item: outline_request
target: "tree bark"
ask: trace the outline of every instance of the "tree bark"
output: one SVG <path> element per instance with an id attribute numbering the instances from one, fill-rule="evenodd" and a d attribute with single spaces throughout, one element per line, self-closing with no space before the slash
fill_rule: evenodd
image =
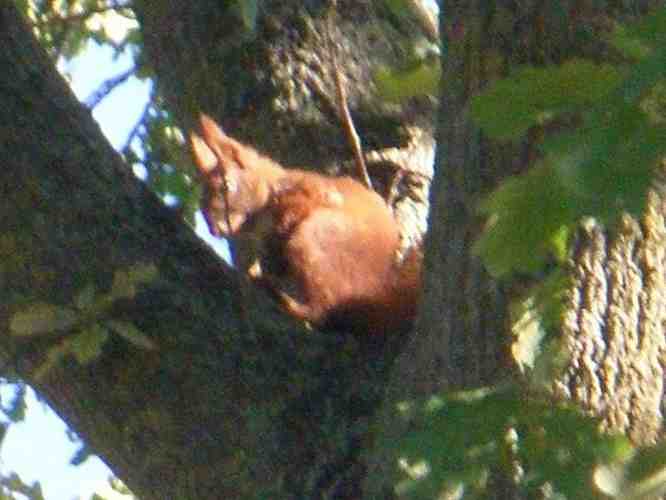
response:
<path id="1" fill-rule="evenodd" d="M 498 283 L 489 276 L 471 249 L 483 223 L 475 211 L 479 200 L 509 175 L 523 172 L 538 155 L 538 139 L 547 130 L 532 130 L 529 137 L 517 145 L 498 145 L 488 141 L 470 119 L 468 109 L 469 99 L 486 85 L 521 64 L 556 64 L 577 55 L 601 59 L 601 35 L 616 21 L 630 21 L 663 3 L 646 2 L 600 7 L 574 2 L 522 2 L 518 10 L 513 2 L 446 1 L 441 21 L 443 73 L 437 139 L 438 147 L 431 196 L 430 226 L 426 242 L 424 298 L 415 334 L 396 362 L 380 419 L 379 446 L 368 452 L 371 469 L 365 488 L 375 496 L 393 497 L 389 486 L 395 484 L 397 464 L 383 450 L 411 431 L 411 423 L 395 411 L 396 405 L 422 401 L 445 390 L 472 389 L 514 377 L 514 362 L 508 350 L 512 342 L 508 318 L 511 283 Z M 604 429 L 625 432 L 637 444 L 653 443 L 662 435 L 663 375 L 663 282 L 664 206 L 662 198 L 653 193 L 648 213 L 640 224 L 628 219 L 617 234 L 607 234 L 594 225 L 582 231 L 571 264 L 573 279 L 562 327 L 562 342 L 570 356 L 561 378 L 554 383 L 557 396 L 582 404 L 591 414 L 604 416 Z M 510 479 L 498 477 L 488 489 L 488 498 L 522 498 Z"/>
<path id="2" fill-rule="evenodd" d="M 254 327 L 248 332 L 239 313 L 237 277 L 166 208 L 130 174 L 56 72 L 12 7 L 3 3 L 0 12 L 0 159 L 0 298 L 0 347 L 7 367 L 33 384 L 55 409 L 141 498 L 334 498 L 389 497 L 393 465 L 385 456 L 369 458 L 375 472 L 362 493 L 368 425 L 382 396 L 386 373 L 380 360 L 360 359 L 353 338 L 307 331 L 285 318 L 260 294 L 243 303 Z M 590 29 L 603 30 L 603 20 L 642 12 L 659 2 L 610 3 L 600 11 L 584 2 L 520 2 L 476 2 L 446 2 L 440 32 L 445 38 L 437 168 L 426 253 L 426 293 L 417 332 L 392 370 L 387 409 L 398 400 L 423 398 L 440 390 L 489 384 L 511 375 L 505 289 L 489 277 L 470 249 L 483 224 L 474 211 L 478 200 L 508 175 L 522 171 L 536 152 L 530 140 L 514 147 L 491 145 L 468 119 L 467 99 L 490 81 L 522 63 L 551 64 L 576 54 L 595 54 L 595 45 L 578 39 Z M 229 133 L 257 146 L 286 165 L 303 164 L 332 171 L 351 160 L 334 108 L 325 2 L 274 2 L 265 6 L 255 34 L 246 32 L 218 2 L 135 1 L 148 60 L 170 110 L 187 129 L 200 110 L 222 120 Z M 608 427 L 627 431 L 637 442 L 652 441 L 659 430 L 661 387 L 649 392 L 646 380 L 660 376 L 661 343 L 656 334 L 661 323 L 663 206 L 656 200 L 642 225 L 630 223 L 612 238 L 593 228 L 582 232 L 572 267 L 575 277 L 564 335 L 574 357 L 559 387 L 564 394 L 607 416 Z M 370 75 L 376 64 L 393 62 L 406 35 L 382 18 L 374 1 L 341 1 L 333 43 L 341 48 L 352 111 L 379 186 L 387 186 L 400 168 L 407 172 L 396 204 L 408 243 L 418 240 L 423 231 L 432 144 L 432 100 L 417 100 L 403 106 L 385 106 L 373 92 Z M 158 348 L 148 351 L 112 335 L 97 358 L 84 366 L 69 356 L 38 380 L 33 377 L 50 350 L 76 333 L 68 331 L 26 339 L 10 335 L 15 314 L 36 301 L 71 308 L 82 290 L 93 285 L 96 296 L 105 296 L 119 274 L 146 262 L 157 266 L 158 278 L 140 289 L 131 300 L 117 300 L 108 314 L 136 325 Z M 384 435 L 397 436 L 406 431 L 386 411 L 379 420 Z M 645 396 L 650 405 L 645 413 L 622 413 Z M 495 498 L 515 498 L 509 484 L 492 492 Z"/>
<path id="3" fill-rule="evenodd" d="M 244 383 L 239 348 L 229 349 L 239 319 L 230 310 L 235 278 L 197 237 L 134 178 L 101 134 L 89 112 L 79 104 L 12 5 L 0 6 L 0 90 L 1 151 L 0 188 L 2 195 L 0 289 L 0 326 L 4 366 L 26 379 L 141 498 L 235 497 L 248 483 L 238 481 L 231 469 L 241 461 L 238 450 L 251 449 L 258 436 L 246 431 L 247 417 L 244 412 L 251 401 L 269 399 Z M 73 309 L 74 296 L 92 284 L 96 298 L 108 292 L 115 277 L 139 264 L 154 264 L 160 276 L 131 300 L 114 303 L 112 316 L 133 323 L 158 346 L 147 352 L 114 336 L 107 340 L 99 357 L 85 366 L 67 357 L 37 381 L 34 376 L 50 350 L 72 337 L 74 331 L 21 339 L 10 334 L 12 321 L 28 305 L 41 302 Z"/>
<path id="4" fill-rule="evenodd" d="M 28 382 L 140 498 L 358 498 L 363 468 L 359 455 L 370 417 L 379 400 L 384 372 L 382 359 L 362 359 L 353 337 L 309 332 L 277 311 L 277 307 L 258 292 L 239 305 L 237 277 L 182 222 L 138 181 L 106 142 L 88 112 L 76 100 L 12 5 L 2 4 L 0 10 L 0 121 L 4 124 L 0 136 L 2 211 L 0 222 L 0 314 L 1 348 L 7 368 Z M 320 88 L 302 92 L 315 119 L 296 121 L 294 103 L 279 93 L 288 87 L 289 73 L 269 97 L 249 102 L 276 112 L 264 115 L 245 108 L 214 115 L 240 124 L 229 133 L 248 139 L 241 117 L 261 123 L 272 142 L 252 141 L 284 161 L 290 158 L 332 167 L 336 159 L 350 157 L 327 102 L 333 96 Z M 16 318 L 39 303 L 75 313 L 82 294 L 104 301 L 121 277 L 147 263 L 157 268 L 158 277 L 102 311 L 80 320 L 73 328 L 18 338 L 15 326 Z M 417 147 L 406 129 L 427 119 L 402 120 L 407 114 L 401 107 L 376 111 L 369 105 L 361 135 L 374 137 L 375 148 L 365 148 L 377 157 L 378 178 L 388 184 L 396 168 L 396 157 L 412 148 L 433 151 L 426 129 Z M 113 334 L 102 344 L 100 353 L 85 364 L 68 355 L 38 378 L 49 355 L 88 328 L 106 328 L 110 319 L 131 323 L 156 346 L 147 350 Z M 397 201 L 415 221 L 406 239 L 416 239 L 422 230 L 425 211 L 403 193 L 426 198 L 428 151 L 406 176 Z M 201 88 L 180 93 L 185 104 L 171 104 L 181 122 L 186 124 L 203 103 L 216 104 L 215 71 L 202 78 Z M 175 4 L 138 3 L 148 25 L 165 35 L 179 32 Z M 157 39 L 166 46 L 153 59 L 156 69 L 166 71 L 158 80 L 182 85 L 179 61 L 170 58 L 168 39 Z M 310 13 L 287 7 L 288 20 L 323 23 L 322 8 Z M 330 138 L 320 150 L 293 146 L 318 133 Z M 305 25 L 302 39 L 317 41 L 318 30 Z M 279 53 L 279 43 L 273 53 L 254 51 L 261 63 Z M 221 73 L 224 84 L 241 77 L 241 73 Z M 173 13 L 172 24 L 149 24 Z M 303 61 L 289 65 L 290 71 L 307 70 Z M 298 37 L 281 29 L 276 30 L 288 41 Z M 273 119 L 277 116 L 287 125 L 282 132 Z M 146 48 L 150 52 L 152 34 L 146 30 Z M 170 102 L 178 92 L 163 91 Z M 253 319 L 249 332 L 242 316 Z M 188 107 L 189 91 L 198 98 Z M 352 5 L 349 16 L 364 8 Z M 272 71 L 282 65 L 271 59 Z M 312 101 L 316 99 L 325 111 L 319 111 Z M 186 10 L 192 3 L 176 2 Z"/>
<path id="5" fill-rule="evenodd" d="M 286 166 L 300 166 L 336 174 L 343 173 L 353 175 L 353 156 L 341 124 L 336 99 L 333 57 L 335 51 L 355 126 L 362 139 L 367 163 L 377 191 L 386 196 L 397 174 L 402 179 L 394 208 L 403 228 L 406 247 L 421 240 L 426 228 L 428 189 L 432 175 L 434 100 L 424 98 L 401 104 L 387 103 L 378 94 L 372 78 L 376 69 L 400 62 L 406 46 L 419 34 L 392 23 L 381 2 L 340 0 L 331 24 L 330 2 L 326 0 L 307 1 L 307 6 L 296 0 L 261 5 L 261 17 L 254 32 L 243 31 L 232 6 L 227 9 L 215 2 L 181 2 L 165 0 L 136 1 L 136 10 L 145 42 L 147 61 L 157 74 L 157 84 L 170 109 L 185 129 L 192 129 L 201 110 L 217 119 L 228 133 L 258 148 Z"/>
<path id="6" fill-rule="evenodd" d="M 554 386 L 561 397 L 573 400 L 592 413 L 603 417 L 603 426 L 606 430 L 625 433 L 635 443 L 641 445 L 655 444 L 663 435 L 663 416 L 662 407 L 664 403 L 663 362 L 666 345 L 663 332 L 666 309 L 665 265 L 666 225 L 664 221 L 666 206 L 660 193 L 652 192 L 646 213 L 640 223 L 626 216 L 618 230 L 608 234 L 591 220 L 581 229 L 571 266 L 572 281 L 563 328 L 563 342 L 570 360 Z"/>

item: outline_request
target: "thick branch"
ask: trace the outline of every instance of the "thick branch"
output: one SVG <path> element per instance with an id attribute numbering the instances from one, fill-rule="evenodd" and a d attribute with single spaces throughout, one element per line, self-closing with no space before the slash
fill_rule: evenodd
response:
<path id="1" fill-rule="evenodd" d="M 0 6 L 0 108 L 0 158 L 0 256 L 0 350 L 21 376 L 33 384 L 52 406 L 142 499 L 258 497 L 260 491 L 305 487 L 305 476 L 328 478 L 329 464 L 342 462 L 349 450 L 336 442 L 334 447 L 326 430 L 344 418 L 354 419 L 365 410 L 355 410 L 355 416 L 346 415 L 350 387 L 358 387 L 358 371 L 336 358 L 338 339 L 313 332 L 305 334 L 264 299 L 252 297 L 255 336 L 243 335 L 234 303 L 238 288 L 234 274 L 132 175 L 100 133 L 88 110 L 78 103 L 11 4 Z M 108 318 L 132 324 L 157 346 L 147 351 L 115 334 L 102 344 L 101 355 L 84 366 L 68 355 L 40 380 L 33 378 L 57 340 L 81 333 L 74 330 L 29 339 L 12 337 L 10 325 L 16 313 L 40 301 L 76 312 L 75 298 L 88 286 L 100 300 L 107 296 L 119 274 L 148 263 L 158 270 L 157 278 L 85 324 L 103 327 Z M 315 450 L 326 450 L 330 450 L 314 461 Z"/>

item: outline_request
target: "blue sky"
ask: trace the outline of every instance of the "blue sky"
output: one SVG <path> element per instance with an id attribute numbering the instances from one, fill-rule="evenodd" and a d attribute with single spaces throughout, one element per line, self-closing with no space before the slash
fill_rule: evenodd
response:
<path id="1" fill-rule="evenodd" d="M 80 446 L 70 441 L 66 434 L 66 425 L 49 409 L 31 395 L 28 399 L 28 415 L 25 422 L 12 425 L 0 449 L 0 467 L 5 471 L 16 471 L 26 483 L 31 483 L 36 480 L 41 482 L 46 500 L 56 500 L 89 499 L 91 494 L 105 484 L 110 472 L 100 459 L 92 457 L 80 466 L 70 466 L 69 461 Z M 148 83 L 130 79 L 127 83 L 117 88 L 93 110 L 93 115 L 100 125 L 103 132 L 115 148 L 121 147 L 126 141 L 128 133 L 138 119 L 148 98 L 150 88 Z M 106 79 L 130 67 L 132 63 L 130 56 L 123 56 L 114 61 L 110 49 L 91 44 L 83 54 L 62 68 L 72 75 L 71 85 L 79 100 L 84 100 Z M 197 219 L 197 233 L 223 254 L 227 251 L 223 242 L 212 239 L 199 213 Z M 8 398 L 8 391 L 3 391 L 1 395 Z"/>

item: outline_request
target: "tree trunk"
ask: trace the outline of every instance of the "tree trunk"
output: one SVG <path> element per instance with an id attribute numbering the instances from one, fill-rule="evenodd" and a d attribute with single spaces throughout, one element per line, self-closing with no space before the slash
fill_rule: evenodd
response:
<path id="1" fill-rule="evenodd" d="M 481 226 L 476 209 L 479 200 L 509 175 L 523 172 L 537 155 L 537 140 L 545 131 L 536 129 L 518 146 L 491 144 L 472 123 L 468 114 L 469 98 L 494 79 L 506 75 L 519 64 L 555 64 L 577 55 L 600 58 L 599 38 L 614 20 L 629 21 L 664 2 L 646 2 L 598 7 L 577 2 L 522 2 L 518 11 L 512 2 L 446 1 L 441 21 L 443 74 L 437 140 L 438 147 L 431 196 L 430 225 L 426 245 L 424 298 L 415 335 L 396 362 L 383 411 L 377 449 L 368 452 L 372 467 L 365 487 L 376 496 L 389 496 L 387 485 L 395 484 L 396 466 L 384 452 L 383 443 L 393 443 L 410 432 L 410 423 L 394 411 L 398 403 L 421 401 L 444 390 L 476 388 L 512 377 L 514 361 L 509 355 L 511 340 L 507 309 L 510 286 L 501 286 L 489 276 L 471 250 Z M 609 235 L 593 224 L 582 230 L 570 269 L 574 277 L 561 335 L 571 357 L 554 391 L 557 395 L 581 404 L 593 414 L 604 416 L 605 429 L 624 432 L 637 444 L 653 443 L 662 434 L 663 372 L 664 258 L 664 204 L 662 198 L 653 193 L 648 213 L 640 224 L 628 219 L 617 235 Z M 488 489 L 488 498 L 521 498 L 510 480 L 499 478 Z"/>

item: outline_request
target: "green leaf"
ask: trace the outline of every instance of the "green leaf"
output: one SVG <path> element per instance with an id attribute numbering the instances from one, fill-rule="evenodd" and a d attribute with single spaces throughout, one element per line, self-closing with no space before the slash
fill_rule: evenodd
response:
<path id="1" fill-rule="evenodd" d="M 511 351 L 514 359 L 520 367 L 534 368 L 535 361 L 541 352 L 541 344 L 546 334 L 541 324 L 541 320 L 540 316 L 533 305 L 533 297 L 530 296 L 520 304 L 516 304 L 511 307 L 513 341 L 511 345 Z"/>
<path id="2" fill-rule="evenodd" d="M 628 481 L 635 482 L 639 482 L 653 475 L 666 468 L 666 444 L 662 443 L 652 447 L 641 448 L 626 468 L 626 477 Z"/>
<path id="3" fill-rule="evenodd" d="M 76 324 L 78 317 L 76 312 L 68 308 L 46 303 L 38 302 L 32 304 L 23 310 L 16 312 L 12 317 L 10 321 L 10 335 L 22 337 L 43 335 L 69 329 Z"/>
<path id="4" fill-rule="evenodd" d="M 666 73 L 662 59 L 666 59 L 666 50 L 659 49 L 654 55 L 639 63 L 613 95 L 618 98 L 607 101 L 583 115 L 583 125 L 576 130 L 549 137 L 543 144 L 544 159 L 525 175 L 509 179 L 483 203 L 481 209 L 489 218 L 489 226 L 474 248 L 494 275 L 501 276 L 513 271 L 535 272 L 552 256 L 561 262 L 567 255 L 569 234 L 574 224 L 583 216 L 590 216 L 606 223 L 613 223 L 624 210 L 637 216 L 643 212 L 656 167 L 666 152 L 666 123 L 660 105 L 663 101 L 663 92 L 659 86 Z"/>
<path id="5" fill-rule="evenodd" d="M 147 336 L 137 328 L 134 324 L 125 321 L 109 320 L 105 322 L 111 331 L 122 337 L 126 340 L 139 347 L 148 350 L 152 350 L 156 349 L 155 343 Z"/>
<path id="6" fill-rule="evenodd" d="M 666 8 L 657 9 L 650 15 L 643 17 L 636 23 L 626 28 L 626 36 L 638 39 L 645 44 L 649 46 L 656 47 L 662 46 L 666 41 Z"/>
<path id="7" fill-rule="evenodd" d="M 620 464 L 613 464 L 601 466 L 595 473 L 594 478 L 596 486 L 608 497 L 624 500 L 638 500 L 662 498 L 666 490 L 666 465 L 663 454 L 660 450 L 664 447 L 663 443 L 653 447 L 642 449 L 634 456 L 634 460 L 624 467 Z M 636 462 L 641 462 L 640 469 L 647 465 L 640 476 L 634 478 Z"/>
<path id="8" fill-rule="evenodd" d="M 25 418 L 27 408 L 26 397 L 27 392 L 25 384 L 17 384 L 13 386 L 14 388 L 14 393 L 12 398 L 8 405 L 9 406 L 3 406 L 3 412 L 11 422 L 18 422 L 24 420 Z"/>
<path id="9" fill-rule="evenodd" d="M 96 289 L 94 284 L 90 283 L 82 288 L 76 295 L 74 298 L 74 306 L 79 310 L 84 310 L 92 306 L 94 302 L 95 295 Z"/>
<path id="10" fill-rule="evenodd" d="M 175 197 L 181 204 L 194 190 L 190 177 L 184 171 L 172 169 L 169 170 L 161 169 L 153 173 L 150 179 L 150 187 L 159 195 L 164 196 L 169 195 Z"/>
<path id="11" fill-rule="evenodd" d="M 399 17 L 407 16 L 410 12 L 410 9 L 405 0 L 384 0 L 386 5 L 393 14 Z"/>
<path id="12" fill-rule="evenodd" d="M 645 57 L 649 54 L 651 49 L 649 45 L 647 44 L 624 26 L 620 24 L 614 31 L 609 38 L 609 42 L 626 57 L 637 60 Z"/>
<path id="13" fill-rule="evenodd" d="M 44 500 L 44 498 L 40 483 L 36 480 L 30 485 L 24 482 L 17 473 L 12 472 L 7 475 L 0 476 L 0 483 L 2 487 L 2 493 L 5 493 L 7 489 L 12 495 L 10 496 L 2 496 L 3 499 L 8 498 L 12 499 L 17 498 L 12 493 L 18 493 L 21 498 L 26 498 L 30 500 Z"/>
<path id="14" fill-rule="evenodd" d="M 475 245 L 474 252 L 482 257 L 488 269 L 494 276 L 501 277 L 513 271 L 532 273 L 542 268 L 550 254 L 562 252 L 562 230 L 577 219 L 581 211 L 549 164 L 541 164 L 524 175 L 510 178 L 484 201 L 480 210 L 490 217 L 489 226 Z"/>
<path id="15" fill-rule="evenodd" d="M 635 215 L 640 215 L 645 205 L 647 192 L 651 184 L 656 164 L 666 150 L 666 129 L 651 122 L 648 115 L 638 107 L 626 104 L 604 113 L 600 112 L 591 115 L 582 129 L 558 137 L 545 143 L 544 148 L 549 161 L 572 201 L 579 209 L 580 215 L 594 216 L 605 221 L 613 221 L 624 209 Z"/>
<path id="16" fill-rule="evenodd" d="M 131 267 L 128 271 L 128 279 L 137 286 L 150 284 L 152 282 L 157 278 L 159 273 L 157 267 L 153 264 L 138 264 Z"/>
<path id="17" fill-rule="evenodd" d="M 485 388 L 451 394 L 425 403 L 420 410 L 420 416 L 412 421 L 413 432 L 398 442 L 393 444 L 396 455 L 400 458 L 399 467 L 405 478 L 395 486 L 396 490 L 416 498 L 436 498 L 442 496 L 443 491 L 458 491 L 462 488 L 468 497 L 473 498 L 472 492 L 484 486 L 489 470 L 500 462 L 505 434 L 512 415 L 516 414 L 518 402 L 514 388 L 508 384 L 495 388 Z"/>
<path id="18" fill-rule="evenodd" d="M 386 68 L 382 68 L 376 71 L 374 78 L 380 96 L 389 101 L 397 102 L 411 97 L 423 95 L 437 95 L 441 74 L 441 69 L 438 61 L 421 61 L 420 63 L 411 68 L 404 70 L 393 70 Z"/>
<path id="19" fill-rule="evenodd" d="M 76 358 L 78 362 L 84 365 L 96 359 L 100 356 L 103 346 L 108 339 L 108 331 L 99 324 L 94 324 L 72 337 L 68 342 L 68 351 Z"/>
<path id="20" fill-rule="evenodd" d="M 512 470 L 517 463 L 525 472 L 519 484 L 527 493 L 536 492 L 546 482 L 552 485 L 555 493 L 574 499 L 596 498 L 592 478 L 599 465 L 612 462 L 623 464 L 632 453 L 631 443 L 622 436 L 608 436 L 599 432 L 599 420 L 588 416 L 571 405 L 556 404 L 549 395 L 545 397 L 525 391 L 523 387 L 510 382 L 494 387 L 460 392 L 441 396 L 435 404 L 426 403 L 412 416 L 410 433 L 403 439 L 389 443 L 389 450 L 395 452 L 403 478 L 394 486 L 397 492 L 415 498 L 440 498 L 444 492 L 458 492 L 466 498 L 486 498 L 490 470 Z"/>
<path id="21" fill-rule="evenodd" d="M 29 0 L 15 0 L 15 3 L 18 10 L 25 16 L 29 15 L 28 14 L 30 2 Z"/>
<path id="22" fill-rule="evenodd" d="M 158 272 L 157 267 L 153 264 L 138 264 L 125 271 L 115 271 L 111 289 L 111 295 L 114 299 L 125 298 L 133 298 L 136 294 L 137 286 L 150 283 L 158 277 Z"/>
<path id="23" fill-rule="evenodd" d="M 584 60 L 574 59 L 560 66 L 536 67 L 523 67 L 508 78 L 500 80 L 491 85 L 488 90 L 472 99 L 470 111 L 473 118 L 490 136 L 500 140 L 511 140 L 519 138 L 532 126 L 546 122 L 562 112 L 576 110 L 580 107 L 602 101 L 623 81 L 623 74 L 616 68 L 606 64 L 599 65 Z"/>
<path id="24" fill-rule="evenodd" d="M 64 357 L 69 351 L 69 347 L 66 342 L 62 342 L 48 349 L 44 361 L 38 366 L 33 375 L 34 378 L 38 381 L 42 380 Z"/>
<path id="25" fill-rule="evenodd" d="M 603 494 L 610 498 L 626 498 L 622 495 L 622 491 L 625 487 L 624 468 L 616 465 L 607 465 L 605 464 L 598 467 L 594 474 L 594 484 Z"/>
<path id="26" fill-rule="evenodd" d="M 236 6 L 239 10 L 243 24 L 246 30 L 250 32 L 254 33 L 256 29 L 256 23 L 258 11 L 258 0 L 237 0 Z"/>
<path id="27" fill-rule="evenodd" d="M 662 498 L 666 491 L 666 466 L 662 466 L 650 476 L 645 478 L 638 482 L 634 483 L 629 483 L 621 492 L 617 497 L 623 500 L 637 500 Z"/>

